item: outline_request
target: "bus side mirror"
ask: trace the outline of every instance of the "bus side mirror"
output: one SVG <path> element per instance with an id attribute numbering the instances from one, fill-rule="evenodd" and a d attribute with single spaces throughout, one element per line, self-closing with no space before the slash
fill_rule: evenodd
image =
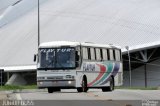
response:
<path id="1" fill-rule="evenodd" d="M 76 51 L 76 56 L 75 54 L 76 58 L 76 61 L 79 61 L 79 58 L 78 51 Z"/>
<path id="2" fill-rule="evenodd" d="M 34 61 L 35 63 L 37 59 L 37 55 L 35 54 L 34 54 Z"/>
<path id="3" fill-rule="evenodd" d="M 76 65 L 77 68 L 79 66 L 79 62 L 76 62 L 75 66 Z"/>

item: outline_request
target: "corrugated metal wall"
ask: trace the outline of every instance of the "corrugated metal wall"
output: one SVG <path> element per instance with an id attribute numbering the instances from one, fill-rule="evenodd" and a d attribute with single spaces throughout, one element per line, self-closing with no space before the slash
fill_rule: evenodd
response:
<path id="1" fill-rule="evenodd" d="M 159 65 L 160 61 L 160 60 L 156 60 L 156 61 L 149 63 L 148 64 L 146 69 L 147 71 L 147 85 L 150 87 L 160 86 L 160 63 Z M 145 73 L 144 66 L 142 66 L 136 69 L 132 70 L 132 85 L 133 87 L 137 86 L 140 87 L 144 87 L 145 85 Z M 124 71 L 124 86 L 129 86 L 129 71 Z"/>

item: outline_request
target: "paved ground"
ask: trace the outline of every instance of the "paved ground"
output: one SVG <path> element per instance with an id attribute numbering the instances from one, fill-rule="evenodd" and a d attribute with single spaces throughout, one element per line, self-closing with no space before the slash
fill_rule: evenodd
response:
<path id="1" fill-rule="evenodd" d="M 62 90 L 61 92 L 57 92 L 49 94 L 47 91 L 48 90 L 27 90 L 10 92 L 9 97 L 9 99 L 16 100 L 32 100 L 28 102 L 33 102 L 33 105 L 28 105 L 31 106 L 69 106 L 84 106 L 82 105 L 89 106 L 148 106 L 146 105 L 142 105 L 143 102 L 147 102 L 143 100 L 145 100 L 154 101 L 152 102 L 157 102 L 157 100 L 159 100 L 157 104 L 153 106 L 160 106 L 160 90 L 122 90 L 118 89 L 112 92 L 103 92 L 100 90 L 95 89 L 87 91 L 89 92 L 87 93 L 76 93 L 78 92 L 74 89 L 69 89 L 71 90 L 65 89 L 67 90 Z M 0 97 L 6 97 L 5 93 L 4 95 Z M 152 105 L 147 105 L 150 106 Z"/>
<path id="2" fill-rule="evenodd" d="M 160 90 L 122 90 L 118 89 L 112 92 L 102 92 L 102 91 L 98 89 L 94 89 L 90 90 L 86 93 L 77 93 L 77 91 L 73 89 L 68 89 L 70 90 L 65 89 L 67 90 L 62 90 L 61 92 L 57 92 L 49 94 L 46 90 L 42 90 L 38 92 L 34 91 L 23 91 L 20 93 L 15 93 L 15 95 L 19 98 L 17 99 L 21 99 L 40 100 L 160 100 Z"/>
<path id="3" fill-rule="evenodd" d="M 4 106 L 2 105 L 3 103 L 2 104 L 3 100 L 7 100 L 8 98 L 8 93 L 4 91 L 0 91 L 0 106 Z"/>
<path id="4" fill-rule="evenodd" d="M 4 91 L 0 91 L 0 100 L 6 100 L 8 97 L 7 98 L 8 94 L 7 96 L 8 93 Z"/>

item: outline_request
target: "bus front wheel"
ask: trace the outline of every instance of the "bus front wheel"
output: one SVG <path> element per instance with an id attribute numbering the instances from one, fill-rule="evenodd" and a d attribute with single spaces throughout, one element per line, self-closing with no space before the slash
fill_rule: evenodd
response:
<path id="1" fill-rule="evenodd" d="M 82 82 L 82 87 L 77 88 L 77 91 L 80 92 L 87 92 L 88 90 L 87 83 L 87 79 L 84 75 Z"/>
<path id="2" fill-rule="evenodd" d="M 54 93 L 52 92 L 62 91 L 60 90 L 62 89 L 58 88 L 49 87 L 48 89 L 48 93 Z"/>
<path id="3" fill-rule="evenodd" d="M 54 89 L 50 87 L 48 89 L 48 93 L 53 93 L 54 91 Z"/>

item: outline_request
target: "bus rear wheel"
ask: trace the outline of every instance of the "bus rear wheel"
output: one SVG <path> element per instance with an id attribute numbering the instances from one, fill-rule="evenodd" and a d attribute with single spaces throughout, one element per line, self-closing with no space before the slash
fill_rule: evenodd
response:
<path id="1" fill-rule="evenodd" d="M 53 93 L 54 91 L 54 89 L 50 87 L 48 89 L 48 93 Z"/>
<path id="2" fill-rule="evenodd" d="M 78 88 L 77 89 L 78 92 L 82 92 L 82 88 L 80 87 Z"/>
<path id="3" fill-rule="evenodd" d="M 87 80 L 83 79 L 82 84 L 82 90 L 83 92 L 87 92 L 88 90 L 87 84 Z"/>
<path id="4" fill-rule="evenodd" d="M 106 87 L 103 87 L 102 90 L 104 92 L 113 91 L 114 89 L 114 85 L 115 87 L 114 82 L 114 77 L 111 77 L 111 78 L 110 82 L 109 80 L 110 86 Z"/>

